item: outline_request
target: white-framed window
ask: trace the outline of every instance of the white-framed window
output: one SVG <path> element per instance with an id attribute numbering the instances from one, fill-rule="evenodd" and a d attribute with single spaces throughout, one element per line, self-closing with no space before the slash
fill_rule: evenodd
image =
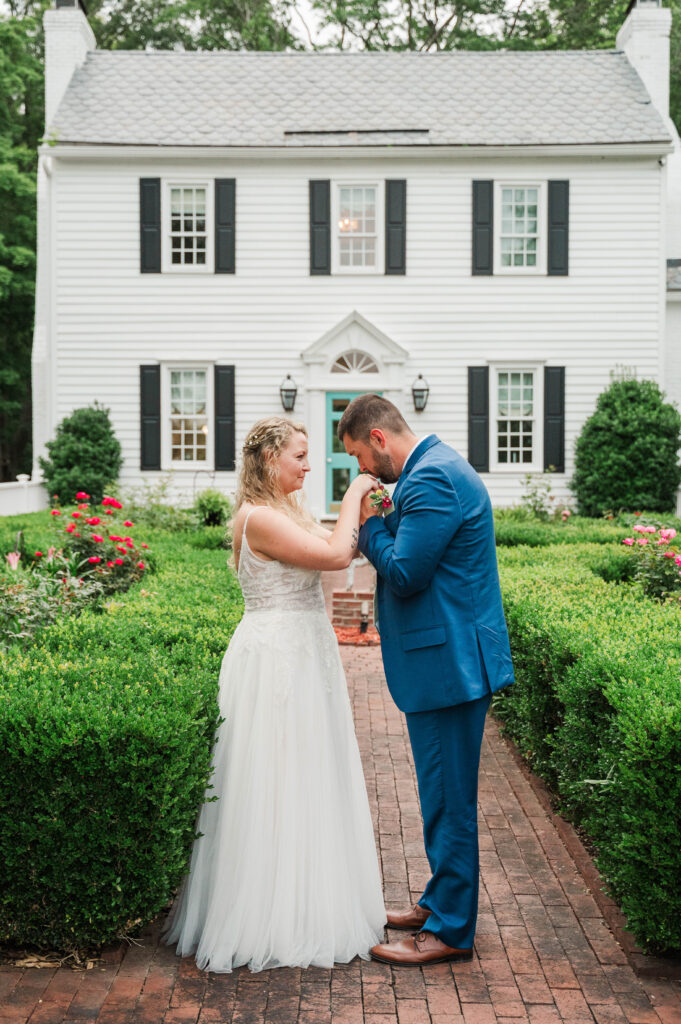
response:
<path id="1" fill-rule="evenodd" d="M 490 469 L 535 472 L 542 468 L 543 442 L 541 434 L 541 418 L 543 407 L 543 374 L 537 365 L 498 365 L 490 367 Z"/>
<path id="2" fill-rule="evenodd" d="M 208 364 L 178 363 L 164 365 L 162 373 L 162 404 L 163 418 L 162 441 L 162 464 L 164 469 L 212 469 L 214 464 L 213 439 L 213 366 Z"/>
<path id="3" fill-rule="evenodd" d="M 546 274 L 546 182 L 513 181 L 497 181 L 495 185 L 494 210 L 494 274 Z"/>
<path id="4" fill-rule="evenodd" d="M 162 204 L 163 218 L 163 271 L 168 272 L 212 273 L 214 265 L 213 209 L 214 199 L 213 182 L 207 179 L 195 181 L 168 180 L 164 182 L 164 192 Z"/>
<path id="5" fill-rule="evenodd" d="M 384 181 L 332 181 L 332 204 L 331 215 L 332 237 L 332 272 L 340 274 L 384 274 Z"/>

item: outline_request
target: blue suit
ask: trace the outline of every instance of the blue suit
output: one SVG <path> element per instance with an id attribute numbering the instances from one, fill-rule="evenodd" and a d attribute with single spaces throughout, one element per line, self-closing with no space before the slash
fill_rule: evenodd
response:
<path id="1" fill-rule="evenodd" d="M 471 465 L 433 434 L 423 440 L 409 456 L 393 494 L 394 510 L 386 518 L 370 517 L 359 530 L 359 547 L 377 569 L 377 601 L 382 653 L 388 687 L 399 709 L 405 713 L 415 762 L 424 827 L 424 840 L 432 876 L 419 902 L 432 912 L 426 927 L 453 948 L 470 949 L 474 940 L 478 894 L 477 780 L 485 716 L 492 693 L 515 681 L 499 585 L 492 511 L 488 491 Z"/>

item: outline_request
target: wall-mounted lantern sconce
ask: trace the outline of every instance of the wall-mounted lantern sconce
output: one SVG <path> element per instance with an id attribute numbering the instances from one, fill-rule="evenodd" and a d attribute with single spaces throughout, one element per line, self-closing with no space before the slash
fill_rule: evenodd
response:
<path id="1" fill-rule="evenodd" d="M 429 387 L 427 381 L 420 373 L 412 385 L 412 394 L 415 412 L 420 412 L 424 410 L 427 403 L 429 392 Z"/>
<path id="2" fill-rule="evenodd" d="M 287 375 L 285 379 L 280 386 L 280 395 L 283 408 L 285 412 L 291 412 L 294 410 L 297 393 L 297 385 L 290 375 Z"/>

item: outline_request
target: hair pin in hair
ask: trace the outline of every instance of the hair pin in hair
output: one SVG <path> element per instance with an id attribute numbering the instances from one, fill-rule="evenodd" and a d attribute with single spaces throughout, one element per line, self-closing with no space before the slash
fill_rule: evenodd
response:
<path id="1" fill-rule="evenodd" d="M 244 450 L 252 451 L 257 449 L 261 444 L 265 436 L 264 432 L 250 434 L 245 440 L 243 446 Z"/>

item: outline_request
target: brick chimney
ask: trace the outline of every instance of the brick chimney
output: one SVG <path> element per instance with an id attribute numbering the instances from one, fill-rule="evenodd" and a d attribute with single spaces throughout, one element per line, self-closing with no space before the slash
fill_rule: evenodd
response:
<path id="1" fill-rule="evenodd" d="M 65 93 L 74 71 L 82 65 L 88 52 L 96 48 L 96 40 L 87 20 L 83 0 L 55 0 L 55 8 L 46 11 L 44 16 L 45 44 L 45 110 L 46 134 L 50 127 L 59 105 Z"/>
<path id="2" fill-rule="evenodd" d="M 642 80 L 658 112 L 665 118 L 669 116 L 670 32 L 672 15 L 670 9 L 661 7 L 659 0 L 637 0 L 629 6 L 628 16 L 617 34 L 616 48 L 624 51 Z"/>

